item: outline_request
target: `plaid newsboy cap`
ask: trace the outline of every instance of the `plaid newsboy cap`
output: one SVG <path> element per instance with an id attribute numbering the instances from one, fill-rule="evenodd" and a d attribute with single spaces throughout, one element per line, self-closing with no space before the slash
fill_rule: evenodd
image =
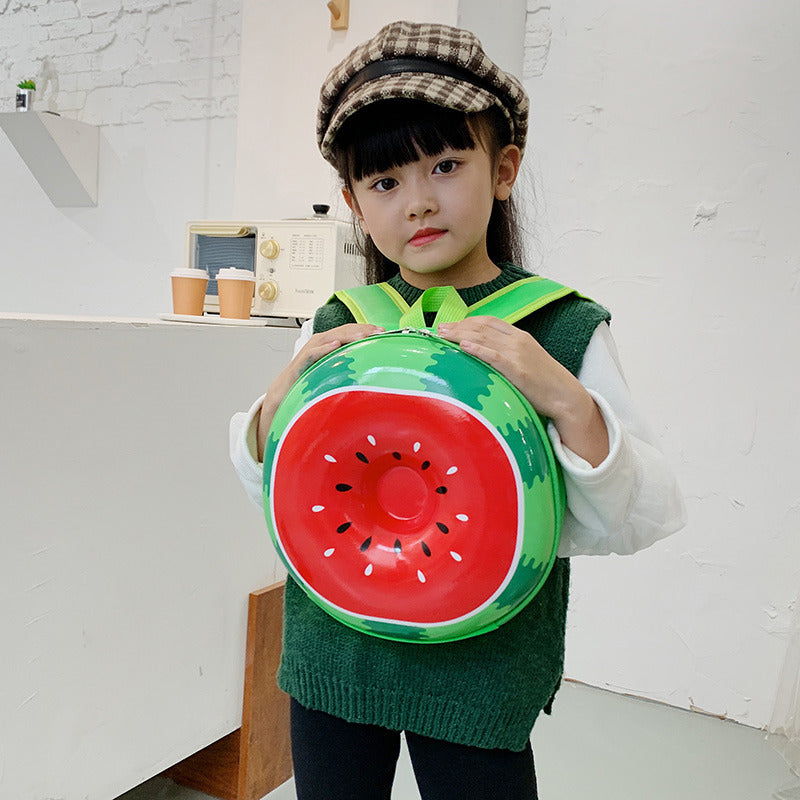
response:
<path id="1" fill-rule="evenodd" d="M 317 119 L 317 142 L 324 158 L 333 163 L 333 143 L 343 123 L 357 111 L 377 101 L 393 99 L 419 100 L 466 113 L 481 112 L 495 105 L 502 110 L 509 123 L 511 141 L 524 151 L 527 130 L 529 105 L 527 94 L 519 80 L 501 69 L 486 55 L 478 38 L 471 32 L 440 24 L 398 21 L 386 25 L 370 40 L 358 46 L 330 72 L 321 88 Z"/>

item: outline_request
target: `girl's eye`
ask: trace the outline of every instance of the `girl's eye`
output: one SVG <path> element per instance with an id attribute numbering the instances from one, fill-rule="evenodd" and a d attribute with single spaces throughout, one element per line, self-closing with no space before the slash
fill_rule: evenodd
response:
<path id="1" fill-rule="evenodd" d="M 451 159 L 445 159 L 437 164 L 434 169 L 434 173 L 443 174 L 448 174 L 453 172 L 456 168 L 458 164 L 457 160 Z"/>
<path id="2" fill-rule="evenodd" d="M 372 188 L 379 192 L 386 192 L 392 189 L 397 185 L 397 181 L 392 178 L 381 178 L 372 184 Z"/>

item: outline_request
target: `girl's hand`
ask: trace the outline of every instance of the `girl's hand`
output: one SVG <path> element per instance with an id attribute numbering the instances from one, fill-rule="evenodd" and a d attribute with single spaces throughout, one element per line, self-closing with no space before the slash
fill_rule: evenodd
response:
<path id="1" fill-rule="evenodd" d="M 592 397 L 574 376 L 562 365 L 548 354 L 531 335 L 497 318 L 488 316 L 468 317 L 460 322 L 439 325 L 437 332 L 441 337 L 457 344 L 467 353 L 483 360 L 513 383 L 539 413 L 553 421 L 565 446 L 594 466 L 599 466 L 609 453 L 608 435 L 604 420 Z"/>
<path id="2" fill-rule="evenodd" d="M 267 389 L 258 422 L 257 437 L 258 462 L 263 461 L 264 448 L 270 425 L 279 405 L 283 400 L 291 387 L 307 368 L 341 346 L 381 332 L 385 329 L 374 325 L 351 323 L 313 335 L 292 360 L 279 374 Z"/>

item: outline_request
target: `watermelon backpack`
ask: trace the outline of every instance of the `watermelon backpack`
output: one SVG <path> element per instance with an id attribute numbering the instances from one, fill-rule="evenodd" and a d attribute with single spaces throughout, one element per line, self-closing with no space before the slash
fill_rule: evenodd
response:
<path id="1" fill-rule="evenodd" d="M 407 642 L 442 642 L 468 638 L 494 629 L 519 612 L 544 583 L 556 556 L 565 503 L 563 480 L 541 419 L 520 392 L 496 370 L 433 333 L 437 324 L 485 313 L 513 322 L 574 290 L 536 276 L 516 282 L 468 308 L 453 287 L 429 288 L 411 308 L 389 284 L 371 285 L 335 293 L 359 321 L 380 324 L 388 331 L 338 348 L 305 371 L 281 403 L 270 429 L 264 459 L 264 507 L 269 533 L 288 571 L 314 602 L 342 623 L 367 634 Z M 425 312 L 437 312 L 432 324 L 426 325 Z"/>

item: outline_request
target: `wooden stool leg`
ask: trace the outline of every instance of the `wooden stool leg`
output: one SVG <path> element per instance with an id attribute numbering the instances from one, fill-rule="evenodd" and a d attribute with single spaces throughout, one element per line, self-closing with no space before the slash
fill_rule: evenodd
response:
<path id="1" fill-rule="evenodd" d="M 282 582 L 250 594 L 249 604 L 242 727 L 167 770 L 164 774 L 178 783 L 225 800 L 258 800 L 292 776 L 289 728 L 289 697 L 277 688 L 276 677 L 280 656 L 284 584 Z"/>

